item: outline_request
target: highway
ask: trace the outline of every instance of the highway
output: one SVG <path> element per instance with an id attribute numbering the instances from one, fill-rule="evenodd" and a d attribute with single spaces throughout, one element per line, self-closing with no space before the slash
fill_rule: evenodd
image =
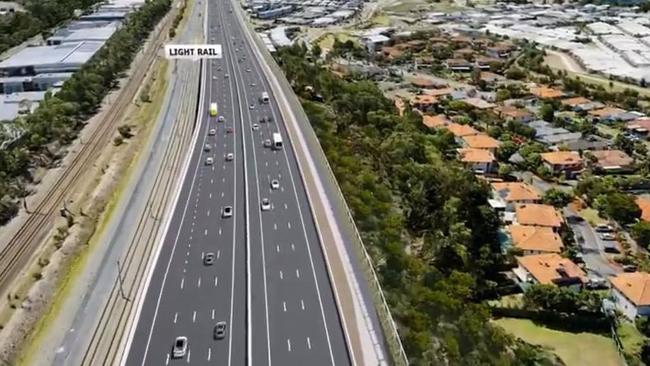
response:
<path id="1" fill-rule="evenodd" d="M 198 126 L 200 130 L 175 210 L 149 285 L 126 360 L 127 365 L 213 364 L 232 365 L 347 365 L 351 363 L 318 236 L 296 160 L 275 98 L 238 20 L 232 12 L 240 11 L 228 0 L 197 1 L 197 6 L 206 6 L 207 42 L 223 45 L 223 59 L 205 61 L 202 109 Z M 188 338 L 188 353 L 183 358 L 171 359 L 172 343 L 178 335 Z M 226 337 L 220 340 L 214 340 L 213 329 L 217 321 L 227 321 Z M 272 133 L 281 133 L 284 147 L 278 149 L 264 146 L 264 140 L 272 140 Z M 212 102 L 218 103 L 218 115 L 224 117 L 224 123 L 207 114 Z M 213 265 L 204 265 L 203 258 L 206 253 L 215 253 Z M 233 217 L 222 217 L 222 209 L 227 206 L 233 207 Z M 271 210 L 260 210 L 264 199 L 270 200 Z M 270 95 L 270 103 L 260 102 L 263 91 Z M 271 180 L 279 181 L 279 187 L 271 188 Z M 213 165 L 206 164 L 208 158 L 213 158 Z M 217 132 L 213 137 L 209 132 L 212 128 Z M 225 158 L 232 153 L 232 162 Z"/>

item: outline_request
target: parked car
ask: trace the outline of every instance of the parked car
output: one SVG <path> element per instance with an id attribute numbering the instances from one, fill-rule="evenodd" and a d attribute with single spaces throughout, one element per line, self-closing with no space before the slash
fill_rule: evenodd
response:
<path id="1" fill-rule="evenodd" d="M 600 225 L 596 225 L 595 230 L 597 232 L 601 232 L 606 233 L 613 232 L 614 230 L 612 226 L 605 224 L 598 224 Z"/>
<path id="2" fill-rule="evenodd" d="M 586 285 L 586 288 L 591 289 L 604 289 L 608 288 L 608 285 L 607 280 L 601 277 L 597 276 L 590 276 L 587 281 Z"/>
<path id="3" fill-rule="evenodd" d="M 608 241 L 603 244 L 604 250 L 605 252 L 610 253 L 620 253 L 617 243 L 613 241 Z"/>
<path id="4" fill-rule="evenodd" d="M 602 233 L 600 236 L 600 237 L 602 240 L 611 241 L 616 240 L 616 236 L 614 234 L 610 233 Z"/>
<path id="5" fill-rule="evenodd" d="M 636 272 L 637 270 L 637 266 L 632 264 L 627 264 L 629 265 L 625 265 L 622 267 L 624 272 Z"/>

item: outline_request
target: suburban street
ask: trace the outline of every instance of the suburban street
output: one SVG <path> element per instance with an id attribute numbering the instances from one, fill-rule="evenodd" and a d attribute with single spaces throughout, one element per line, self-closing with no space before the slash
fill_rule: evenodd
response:
<path id="1" fill-rule="evenodd" d="M 196 6 L 207 6 L 207 42 L 223 45 L 223 59 L 204 61 L 204 90 L 199 135 L 192 153 L 192 160 L 145 298 L 127 360 L 127 365 L 202 364 L 299 365 L 308 363 L 318 365 L 351 364 L 346 343 L 316 230 L 290 141 L 270 88 L 243 33 L 243 28 L 237 18 L 228 14 L 237 10 L 227 1 L 213 1 Z M 188 340 L 187 354 L 183 358 L 171 359 L 172 346 L 177 336 L 185 336 Z M 279 150 L 264 146 L 264 140 L 271 140 L 273 133 L 281 133 L 283 145 Z M 225 339 L 215 340 L 212 333 L 218 321 L 227 322 Z M 211 103 L 217 103 L 222 122 L 208 114 Z M 207 253 L 215 254 L 214 263 L 206 266 L 203 259 Z M 263 199 L 270 200 L 271 210 L 261 211 Z M 226 206 L 232 206 L 232 217 L 224 217 L 223 211 Z M 262 92 L 269 93 L 270 103 L 261 103 Z M 272 179 L 280 183 L 276 189 L 271 187 Z"/>

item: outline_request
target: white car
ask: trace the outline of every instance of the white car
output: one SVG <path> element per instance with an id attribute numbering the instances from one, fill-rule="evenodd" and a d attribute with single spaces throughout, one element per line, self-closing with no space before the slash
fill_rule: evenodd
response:
<path id="1" fill-rule="evenodd" d="M 205 161 L 205 165 L 209 165 L 207 166 L 213 165 L 213 158 L 211 157 L 207 157 Z"/>
<path id="2" fill-rule="evenodd" d="M 251 72 L 251 70 L 252 69 L 248 68 L 247 67 L 246 72 Z"/>
<path id="3" fill-rule="evenodd" d="M 232 161 L 234 158 L 234 154 L 232 153 L 228 153 L 226 156 L 226 160 L 228 161 Z"/>
<path id="4" fill-rule="evenodd" d="M 251 87 L 255 87 L 256 85 L 256 83 L 251 83 L 250 85 Z"/>
<path id="5" fill-rule="evenodd" d="M 205 144 L 204 146 L 204 150 L 205 152 L 209 152 L 211 149 L 211 145 L 209 144 Z"/>
<path id="6" fill-rule="evenodd" d="M 233 210 L 232 206 L 224 206 L 222 210 L 222 216 L 223 218 L 227 218 L 232 217 L 233 211 Z"/>
<path id="7" fill-rule="evenodd" d="M 252 125 L 252 129 L 256 131 L 257 130 L 259 129 L 259 125 L 256 123 Z"/>
<path id="8" fill-rule="evenodd" d="M 261 202 L 261 210 L 263 211 L 267 211 L 271 210 L 271 204 L 269 199 L 267 198 L 263 198 Z"/>
<path id="9" fill-rule="evenodd" d="M 183 336 L 178 336 L 180 337 L 176 337 L 173 348 L 172 354 L 172 358 L 180 358 L 184 357 L 187 351 L 187 346 L 188 342 L 187 338 Z"/>
<path id="10" fill-rule="evenodd" d="M 608 241 L 612 241 L 616 240 L 616 236 L 614 234 L 610 233 L 602 233 L 600 236 L 601 239 L 604 240 Z"/>
<path id="11" fill-rule="evenodd" d="M 219 116 L 218 118 L 218 122 L 225 122 L 225 117 L 223 116 Z"/>
<path id="12" fill-rule="evenodd" d="M 213 76 L 212 79 L 215 80 L 218 78 L 215 76 Z"/>
<path id="13" fill-rule="evenodd" d="M 280 185 L 278 180 L 277 179 L 273 179 L 271 182 L 271 188 L 274 189 L 279 189 Z"/>
<path id="14" fill-rule="evenodd" d="M 225 78 L 229 78 L 229 74 L 225 74 L 224 76 Z"/>
<path id="15" fill-rule="evenodd" d="M 208 133 L 209 136 L 213 136 L 216 135 L 216 130 L 214 129 L 210 129 Z"/>
<path id="16" fill-rule="evenodd" d="M 255 108 L 254 104 L 250 104 L 249 107 L 249 109 L 253 110 Z"/>
<path id="17" fill-rule="evenodd" d="M 264 139 L 264 147 L 270 147 L 271 145 L 271 141 L 270 139 L 266 139 L 265 141 Z"/>

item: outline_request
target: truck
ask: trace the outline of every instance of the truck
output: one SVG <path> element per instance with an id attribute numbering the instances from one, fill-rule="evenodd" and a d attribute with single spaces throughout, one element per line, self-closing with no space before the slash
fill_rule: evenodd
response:
<path id="1" fill-rule="evenodd" d="M 276 132 L 277 133 L 273 133 L 272 138 L 272 147 L 277 150 L 281 149 L 283 145 L 281 134 Z"/>
<path id="2" fill-rule="evenodd" d="M 216 102 L 212 102 L 210 105 L 209 112 L 210 116 L 215 117 L 217 114 L 218 113 L 217 108 L 217 104 Z"/>

